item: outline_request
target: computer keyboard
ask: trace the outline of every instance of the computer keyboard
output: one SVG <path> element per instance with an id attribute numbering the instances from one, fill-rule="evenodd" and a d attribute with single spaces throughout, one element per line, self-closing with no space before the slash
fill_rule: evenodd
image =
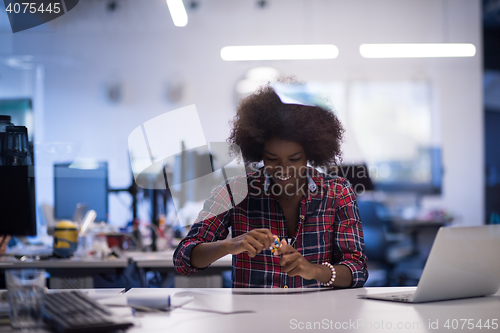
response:
<path id="1" fill-rule="evenodd" d="M 81 292 L 77 291 L 66 291 L 62 292 L 46 293 L 44 296 L 44 302 L 43 317 L 46 324 L 53 330 L 60 333 L 103 332 L 125 329 L 133 325 L 131 322 L 117 316 L 100 304 Z"/>
<path id="2" fill-rule="evenodd" d="M 393 300 L 396 301 L 410 302 L 413 300 L 414 292 L 410 292 L 412 293 L 396 293 L 392 295 L 388 296 L 389 297 Z"/>

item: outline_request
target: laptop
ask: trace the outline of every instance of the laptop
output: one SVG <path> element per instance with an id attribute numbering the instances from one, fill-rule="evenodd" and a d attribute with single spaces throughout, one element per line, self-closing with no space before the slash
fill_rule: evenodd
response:
<path id="1" fill-rule="evenodd" d="M 470 227 L 441 227 L 438 232 L 416 290 L 412 292 L 404 292 L 362 295 L 357 296 L 361 298 L 413 303 L 417 303 L 484 296 L 496 293 L 500 287 L 500 261 L 498 257 L 500 250 L 500 225 L 486 225 Z"/>

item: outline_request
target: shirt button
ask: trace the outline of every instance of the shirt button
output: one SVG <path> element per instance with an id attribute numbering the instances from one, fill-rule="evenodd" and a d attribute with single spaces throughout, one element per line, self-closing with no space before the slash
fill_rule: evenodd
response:
<path id="1" fill-rule="evenodd" d="M 303 220 L 306 218 L 304 217 L 306 216 L 302 215 L 299 217 Z"/>

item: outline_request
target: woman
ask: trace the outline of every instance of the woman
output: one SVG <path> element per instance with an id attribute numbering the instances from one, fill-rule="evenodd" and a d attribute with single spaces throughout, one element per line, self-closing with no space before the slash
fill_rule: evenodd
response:
<path id="1" fill-rule="evenodd" d="M 340 122 L 332 112 L 319 107 L 283 103 L 269 84 L 240 102 L 228 142 L 240 148 L 246 165 L 263 161 L 264 167 L 244 177 L 231 178 L 228 185 L 219 187 L 212 192 L 212 197 L 206 201 L 197 221 L 175 250 L 174 263 L 177 271 L 183 274 L 191 274 L 205 268 L 218 259 L 228 254 L 233 254 L 232 287 L 316 287 L 322 286 L 345 287 L 362 287 L 367 278 L 366 261 L 362 228 L 354 192 L 348 181 L 340 177 L 322 174 L 307 164 L 317 167 L 335 165 L 340 159 L 341 153 L 340 146 L 344 130 Z M 230 204 L 230 189 L 248 188 L 248 193 L 242 201 L 233 208 Z M 268 248 L 274 243 L 274 235 L 283 240 L 275 254 Z M 230 230 L 233 237 L 226 238 Z"/>

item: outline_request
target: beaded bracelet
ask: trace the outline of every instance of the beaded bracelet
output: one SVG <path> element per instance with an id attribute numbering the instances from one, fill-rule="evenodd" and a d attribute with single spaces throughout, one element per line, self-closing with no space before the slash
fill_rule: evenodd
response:
<path id="1" fill-rule="evenodd" d="M 322 263 L 322 265 L 324 265 L 330 268 L 332 275 L 329 281 L 325 283 L 320 283 L 321 286 L 329 287 L 330 285 L 331 287 L 334 282 L 336 277 L 336 271 L 333 265 L 327 262 Z"/>

